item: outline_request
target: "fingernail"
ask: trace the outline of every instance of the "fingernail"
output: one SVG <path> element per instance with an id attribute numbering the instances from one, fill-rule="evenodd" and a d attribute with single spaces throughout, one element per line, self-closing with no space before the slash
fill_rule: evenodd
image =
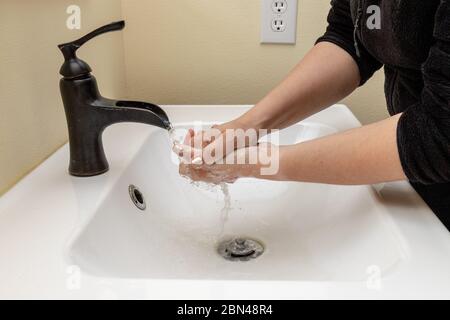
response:
<path id="1" fill-rule="evenodd" d="M 196 165 L 200 165 L 203 164 L 203 161 L 201 157 L 198 157 L 192 160 L 192 164 Z"/>
<path id="2" fill-rule="evenodd" d="M 179 153 L 180 152 L 182 151 L 181 145 L 180 147 L 178 144 L 175 144 L 173 148 L 175 152 Z"/>

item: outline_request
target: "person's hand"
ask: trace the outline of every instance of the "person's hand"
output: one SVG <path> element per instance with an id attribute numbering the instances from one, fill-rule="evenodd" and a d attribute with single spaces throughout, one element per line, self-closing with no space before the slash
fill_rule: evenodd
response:
<path id="1" fill-rule="evenodd" d="M 269 158 L 273 155 L 274 145 L 265 143 L 255 146 L 238 149 L 227 155 L 222 164 L 213 163 L 209 165 L 205 163 L 197 164 L 182 162 L 179 168 L 180 175 L 187 177 L 194 181 L 200 181 L 214 184 L 227 183 L 235 183 L 239 178 L 248 177 L 261 177 L 261 168 L 271 165 L 273 159 Z"/>
<path id="2" fill-rule="evenodd" d="M 258 140 L 258 132 L 255 130 L 249 130 L 248 126 L 237 119 L 222 125 L 216 125 L 209 129 L 196 132 L 192 129 L 189 130 L 184 140 L 183 145 L 178 145 L 174 146 L 174 152 L 178 154 L 185 163 L 201 164 L 205 163 L 210 165 L 219 162 L 232 152 L 238 149 L 256 145 Z M 252 133 L 248 135 L 245 133 Z"/>

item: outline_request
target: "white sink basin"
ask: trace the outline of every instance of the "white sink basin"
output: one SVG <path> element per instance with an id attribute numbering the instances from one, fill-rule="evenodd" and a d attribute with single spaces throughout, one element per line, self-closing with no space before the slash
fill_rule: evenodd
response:
<path id="1" fill-rule="evenodd" d="M 314 184 L 243 180 L 230 187 L 232 209 L 224 228 L 221 213 L 223 206 L 222 193 L 217 189 L 203 189 L 191 185 L 177 174 L 177 165 L 173 162 L 167 133 L 159 129 L 139 124 L 119 124 L 108 128 L 104 135 L 104 143 L 111 169 L 106 174 L 90 178 L 76 178 L 68 175 L 69 147 L 65 145 L 0 199 L 0 298 L 59 299 L 85 299 L 110 298 L 133 299 L 335 299 L 450 298 L 450 234 L 406 181 L 376 186 L 346 187 Z M 281 133 L 281 143 L 293 143 L 361 125 L 345 106 L 336 105 Z M 166 106 L 170 119 L 183 128 L 200 119 L 208 123 L 227 121 L 245 112 L 249 106 Z M 256 259 L 245 262 L 227 261 L 216 252 L 218 244 L 231 237 L 247 237 L 263 242 L 266 251 Z M 127 192 L 131 183 L 139 188 L 146 200 L 147 209 L 143 212 L 133 204 Z"/>
<path id="2" fill-rule="evenodd" d="M 369 186 L 350 187 L 314 184 L 259 181 L 255 179 L 247 179 L 239 181 L 230 187 L 232 209 L 225 223 L 221 211 L 225 203 L 220 188 L 198 188 L 179 176 L 177 163 L 173 157 L 167 132 L 160 130 L 151 134 L 107 195 L 93 217 L 77 236 L 69 249 L 71 262 L 90 274 L 101 276 L 127 278 L 160 278 L 245 280 L 361 281 L 367 278 L 367 269 L 374 265 L 386 276 L 408 256 L 408 249 L 400 242 L 401 237 L 373 188 Z M 257 259 L 245 262 L 234 262 L 226 260 L 216 252 L 220 241 L 234 237 L 247 237 L 261 241 L 265 247 L 265 253 Z M 297 125 L 281 133 L 280 144 L 289 144 L 334 133 L 337 129 L 312 120 Z M 128 191 L 129 184 L 137 186 L 145 198 L 148 208 L 144 211 L 139 210 L 131 200 Z M 179 125 L 179 128 L 194 127 L 192 123 Z"/>

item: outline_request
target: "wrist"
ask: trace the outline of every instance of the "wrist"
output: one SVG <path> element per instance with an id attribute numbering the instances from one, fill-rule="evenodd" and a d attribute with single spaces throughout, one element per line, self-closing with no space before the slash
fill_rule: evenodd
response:
<path id="1" fill-rule="evenodd" d="M 244 115 L 230 122 L 226 128 L 224 129 L 241 129 L 245 131 L 252 130 L 256 131 L 257 138 L 258 140 L 268 133 L 267 127 L 265 126 L 264 122 L 262 122 L 258 120 L 244 114 Z"/>
<path id="2" fill-rule="evenodd" d="M 260 117 L 257 117 L 249 112 L 244 114 L 240 117 L 235 120 L 236 124 L 238 124 L 241 128 L 246 130 L 250 129 L 254 129 L 258 131 L 262 129 L 268 129 L 268 125 L 266 121 Z"/>
<path id="3" fill-rule="evenodd" d="M 213 128 L 217 129 L 223 134 L 228 130 L 245 129 L 245 130 L 247 129 L 243 127 L 247 126 L 238 119 L 236 119 L 219 125 L 214 125 Z"/>
<path id="4" fill-rule="evenodd" d="M 223 135 L 227 134 L 225 139 L 235 139 L 234 135 L 241 136 L 235 130 L 243 130 L 245 135 L 245 146 L 248 147 L 257 145 L 258 141 L 261 137 L 261 132 L 257 128 L 253 127 L 251 122 L 243 121 L 240 117 L 229 122 L 219 125 L 214 126 L 213 128 L 218 129 L 221 133 Z M 227 132 L 228 130 L 232 131 L 228 134 Z M 239 147 L 235 146 L 236 150 Z"/>
<path id="5" fill-rule="evenodd" d="M 253 155 L 253 159 L 257 158 L 259 160 L 254 164 L 248 164 L 241 167 L 239 171 L 243 177 L 273 180 L 284 180 L 283 167 L 284 160 L 287 156 L 288 148 L 284 146 L 279 146 L 271 144 L 266 144 L 264 143 L 256 147 L 247 148 L 247 153 L 255 152 L 257 155 Z"/>
<path id="6" fill-rule="evenodd" d="M 253 129 L 258 129 L 254 126 L 253 122 L 246 119 L 242 117 L 239 117 L 225 124 L 224 127 L 226 129 L 240 129 L 244 130 Z"/>

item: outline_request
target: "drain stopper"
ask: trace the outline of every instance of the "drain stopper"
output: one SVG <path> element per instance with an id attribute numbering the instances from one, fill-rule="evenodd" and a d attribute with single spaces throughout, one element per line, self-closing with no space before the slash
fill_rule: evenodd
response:
<path id="1" fill-rule="evenodd" d="M 221 242 L 218 248 L 218 253 L 224 258 L 231 261 L 248 261 L 256 258 L 260 256 L 264 251 L 264 246 L 259 242 L 255 240 L 246 238 L 237 238 Z"/>

